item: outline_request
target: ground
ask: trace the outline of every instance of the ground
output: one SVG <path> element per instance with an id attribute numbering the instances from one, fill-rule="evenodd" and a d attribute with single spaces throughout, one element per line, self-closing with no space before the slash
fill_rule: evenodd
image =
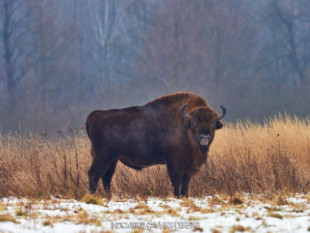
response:
<path id="1" fill-rule="evenodd" d="M 80 201 L 58 197 L 51 197 L 45 200 L 38 200 L 8 197 L 0 199 L 0 232 L 127 232 L 210 232 L 214 233 L 223 232 L 310 232 L 310 195 L 280 196 L 244 194 L 232 197 L 220 195 L 208 196 L 201 198 L 176 199 L 172 198 L 142 198 L 138 196 L 134 198 L 113 198 L 109 200 L 86 196 Z"/>

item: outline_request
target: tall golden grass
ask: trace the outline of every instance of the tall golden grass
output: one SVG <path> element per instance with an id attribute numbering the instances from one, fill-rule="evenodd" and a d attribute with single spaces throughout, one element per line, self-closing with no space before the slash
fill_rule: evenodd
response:
<path id="1" fill-rule="evenodd" d="M 281 116 L 269 120 L 262 124 L 247 121 L 234 124 L 228 124 L 221 130 L 217 131 L 215 139 L 210 149 L 207 164 L 202 167 L 200 172 L 193 178 L 190 184 L 190 195 L 195 196 L 218 193 L 233 194 L 237 192 L 263 193 L 284 192 L 310 192 L 310 127 L 309 120 L 302 120 L 285 116 Z M 46 197 L 52 195 L 61 195 L 65 197 L 82 198 L 88 191 L 88 183 L 87 172 L 91 164 L 90 145 L 89 141 L 83 130 L 75 130 L 69 135 L 59 134 L 56 138 L 33 133 L 27 135 L 13 134 L 0 135 L 0 197 L 10 196 Z M 154 166 L 140 171 L 136 171 L 125 166 L 119 162 L 112 183 L 112 194 L 118 196 L 167 196 L 172 195 L 172 190 L 165 166 Z M 105 196 L 102 186 L 100 183 L 97 194 Z"/>

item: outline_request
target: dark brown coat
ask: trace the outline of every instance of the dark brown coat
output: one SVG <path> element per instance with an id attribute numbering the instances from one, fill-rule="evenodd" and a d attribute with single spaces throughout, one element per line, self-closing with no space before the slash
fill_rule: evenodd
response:
<path id="1" fill-rule="evenodd" d="M 208 149 L 214 137 L 215 129 L 221 128 L 223 124 L 217 114 L 207 103 L 202 97 L 189 93 L 180 92 L 160 97 L 144 105 L 120 109 L 104 110 L 97 110 L 90 113 L 86 121 L 86 129 L 92 145 L 92 150 L 93 162 L 89 171 L 89 186 L 91 193 L 95 192 L 100 177 L 105 188 L 109 193 L 110 187 L 110 183 L 118 160 L 130 167 L 138 170 L 153 165 L 162 164 L 166 164 L 170 178 L 174 187 L 174 192 L 175 196 L 185 195 L 187 196 L 190 177 L 197 172 L 202 163 L 206 161 Z M 183 110 L 187 107 L 183 105 L 187 105 L 188 114 Z M 223 107 L 224 115 L 226 111 Z"/>

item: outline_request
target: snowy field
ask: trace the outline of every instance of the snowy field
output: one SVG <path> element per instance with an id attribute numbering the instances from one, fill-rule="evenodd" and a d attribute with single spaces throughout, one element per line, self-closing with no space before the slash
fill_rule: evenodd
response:
<path id="1" fill-rule="evenodd" d="M 48 200 L 41 200 L 19 199 L 11 197 L 0 199 L 0 232 L 144 232 L 210 232 L 214 233 L 223 232 L 310 232 L 310 195 L 298 195 L 294 197 L 268 197 L 244 195 L 240 197 L 208 196 L 201 198 L 178 199 L 170 198 L 163 199 L 155 198 L 142 199 L 138 197 L 131 199 L 112 198 L 112 200 L 87 198 L 81 201 L 57 198 L 52 197 Z M 97 202 L 97 204 L 87 204 L 87 202 Z"/>

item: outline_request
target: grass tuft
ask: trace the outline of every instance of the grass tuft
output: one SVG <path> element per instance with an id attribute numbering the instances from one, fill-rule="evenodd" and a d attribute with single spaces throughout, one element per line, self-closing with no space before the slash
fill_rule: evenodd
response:
<path id="1" fill-rule="evenodd" d="M 46 220 L 42 222 L 42 225 L 45 226 L 53 226 L 52 222 L 50 220 Z"/>
<path id="2" fill-rule="evenodd" d="M 23 216 L 27 216 L 28 215 L 26 211 L 24 211 L 21 209 L 17 211 L 16 212 L 16 216 L 20 216 L 19 217 Z"/>
<path id="3" fill-rule="evenodd" d="M 10 222 L 17 223 L 16 219 L 12 216 L 8 214 L 1 214 L 0 217 L 0 222 Z"/>
<path id="4" fill-rule="evenodd" d="M 279 205 L 288 205 L 289 204 L 287 200 L 285 200 L 287 199 L 281 196 L 277 199 L 277 202 L 275 202 Z"/>
<path id="5" fill-rule="evenodd" d="M 193 232 L 203 232 L 203 229 L 201 227 L 197 227 L 193 229 Z"/>
<path id="6" fill-rule="evenodd" d="M 86 194 L 81 200 L 81 201 L 86 203 L 88 204 L 103 205 L 102 199 L 88 194 Z"/>
<path id="7" fill-rule="evenodd" d="M 231 228 L 230 233 L 241 232 L 242 232 L 249 231 L 247 232 L 251 231 L 251 227 L 246 227 L 246 228 L 241 225 L 235 225 Z"/>
<path id="8" fill-rule="evenodd" d="M 236 205 L 240 205 L 244 203 L 244 202 L 241 197 L 235 196 L 233 196 L 232 198 L 231 196 L 230 203 Z"/>
<path id="9" fill-rule="evenodd" d="M 283 219 L 283 216 L 277 213 L 269 213 L 268 216 L 271 217 L 278 218 L 279 219 Z"/>

